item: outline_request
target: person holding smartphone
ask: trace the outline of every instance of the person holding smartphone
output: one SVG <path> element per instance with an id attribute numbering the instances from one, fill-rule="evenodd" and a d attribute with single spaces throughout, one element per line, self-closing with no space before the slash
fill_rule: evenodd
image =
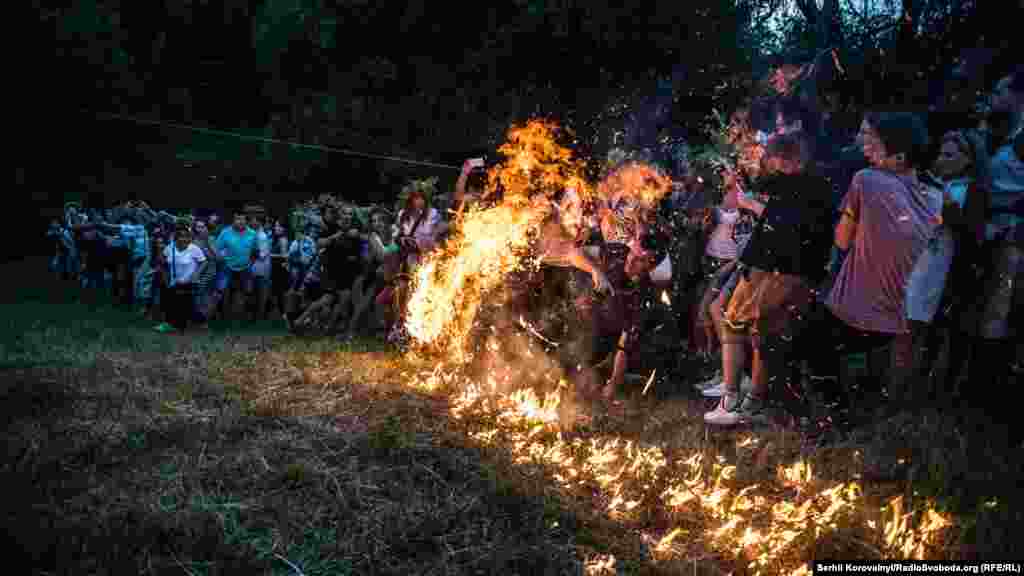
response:
<path id="1" fill-rule="evenodd" d="M 466 160 L 463 164 L 462 170 L 457 181 L 451 205 L 451 210 L 456 213 L 461 213 L 467 208 L 476 205 L 482 197 L 485 183 L 485 158 L 473 158 Z"/>

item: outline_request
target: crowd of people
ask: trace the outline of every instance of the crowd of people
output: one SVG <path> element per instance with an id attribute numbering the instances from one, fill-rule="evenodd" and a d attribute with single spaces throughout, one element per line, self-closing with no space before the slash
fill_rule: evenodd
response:
<path id="1" fill-rule="evenodd" d="M 942 134 L 936 157 L 924 117 L 911 112 L 867 111 L 853 141 L 838 147 L 822 140 L 829 119 L 797 99 L 780 98 L 768 104 L 775 125 L 759 128 L 764 147 L 753 177 L 735 168 L 723 172 L 721 191 L 706 190 L 702 171 L 683 156 L 661 167 L 672 179 L 672 191 L 655 206 L 643 206 L 612 190 L 599 204 L 583 202 L 569 190 L 550 195 L 556 217 L 541 232 L 545 267 L 543 291 L 570 305 L 577 342 L 561 349 L 578 373 L 583 393 L 613 402 L 645 336 L 651 299 L 669 298 L 684 348 L 715 367 L 715 377 L 696 386 L 701 394 L 719 401 L 704 417 L 708 425 L 729 426 L 761 420 L 770 401 L 779 402 L 808 435 L 816 435 L 825 422 L 841 422 L 851 402 L 850 391 L 838 385 L 842 357 L 888 347 L 891 363 L 881 393 L 888 409 L 961 405 L 991 411 L 1000 422 L 1012 421 L 1013 405 L 1002 400 L 1019 373 L 1024 182 L 1021 122 L 1024 84 L 1019 67 L 994 86 L 990 113 L 982 125 L 965 125 Z M 327 194 L 307 202 L 285 218 L 271 218 L 257 205 L 239 208 L 223 226 L 216 215 L 177 217 L 135 202 L 102 211 L 69 204 L 63 221 L 53 221 L 49 232 L 55 247 L 52 270 L 88 289 L 109 291 L 119 302 L 134 304 L 163 331 L 178 332 L 216 318 L 265 318 L 275 309 L 291 331 L 330 334 L 346 340 L 363 334 L 400 342 L 410 274 L 422 256 L 442 244 L 464 210 L 485 202 L 482 163 L 467 159 L 452 194 L 439 193 L 435 179 L 409 182 L 395 205 L 358 206 Z M 539 308 L 528 304 L 538 291 L 524 290 L 517 300 L 527 317 Z M 817 418 L 809 390 L 824 399 L 830 417 Z M 607 184 L 628 160 L 611 159 Z"/>

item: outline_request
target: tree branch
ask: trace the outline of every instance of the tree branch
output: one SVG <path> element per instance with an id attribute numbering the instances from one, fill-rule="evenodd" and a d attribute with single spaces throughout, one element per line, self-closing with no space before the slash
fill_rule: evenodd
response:
<path id="1" fill-rule="evenodd" d="M 814 0 L 795 0 L 795 3 L 800 11 L 808 22 L 812 24 L 816 23 L 818 16 L 818 11 Z"/>

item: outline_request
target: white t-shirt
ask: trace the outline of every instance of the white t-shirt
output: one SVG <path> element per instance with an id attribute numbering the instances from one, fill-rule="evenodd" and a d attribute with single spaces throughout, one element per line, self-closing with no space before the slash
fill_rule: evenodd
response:
<path id="1" fill-rule="evenodd" d="M 200 266 L 200 265 L 207 260 L 202 250 L 194 244 L 190 244 L 183 250 L 179 251 L 175 242 L 164 248 L 164 256 L 168 264 L 169 276 L 169 286 L 174 286 L 180 281 L 189 278 Z"/>
<path id="2" fill-rule="evenodd" d="M 740 210 L 729 210 L 722 208 L 716 208 L 717 216 L 717 223 L 708 240 L 705 253 L 709 256 L 723 260 L 734 260 L 738 254 L 738 247 L 733 231 L 740 217 Z"/>
<path id="3" fill-rule="evenodd" d="M 393 226 L 393 233 L 395 237 L 402 236 L 412 236 L 415 240 L 421 253 L 425 253 L 433 249 L 435 245 L 435 235 L 440 222 L 440 213 L 435 209 L 429 207 L 429 211 L 420 224 L 416 226 L 419 218 L 404 219 L 404 210 L 399 212 L 397 221 Z M 418 261 L 417 254 L 410 254 L 408 260 L 409 266 L 415 266 Z"/>
<path id="4" fill-rule="evenodd" d="M 923 322 L 931 322 L 938 310 L 955 249 L 955 242 L 951 229 L 940 225 L 934 230 L 927 247 L 921 252 L 907 281 L 906 294 L 906 310 L 908 319 Z M 966 194 L 970 182 L 966 179 L 958 179 L 945 183 L 946 190 L 957 204 L 962 208 L 966 201 Z M 942 193 L 937 190 L 928 189 L 928 200 L 934 213 L 941 213 L 943 201 Z"/>

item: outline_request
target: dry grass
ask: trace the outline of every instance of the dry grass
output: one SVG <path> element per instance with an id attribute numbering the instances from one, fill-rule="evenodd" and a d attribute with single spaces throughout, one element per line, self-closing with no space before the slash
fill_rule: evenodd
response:
<path id="1" fill-rule="evenodd" d="M 440 401 L 406 391 L 361 385 L 354 377 L 370 378 L 372 366 L 385 368 L 396 359 L 372 352 L 357 375 L 344 365 L 350 359 L 329 343 L 282 338 L 280 332 L 254 329 L 242 334 L 215 329 L 209 334 L 182 339 L 157 335 L 128 313 L 106 308 L 94 312 L 57 294 L 19 299 L 5 307 L 14 337 L 4 340 L 0 382 L 8 455 L 0 470 L 9 492 L 5 499 L 7 532 L 32 560 L 33 574 L 491 574 L 576 574 L 582 569 L 572 546 L 571 520 L 518 489 L 473 448 L 448 441 Z"/>
<path id="2" fill-rule="evenodd" d="M 506 401 L 467 396 L 456 372 L 445 374 L 439 387 L 437 366 L 427 359 L 397 355 L 372 345 L 294 339 L 266 326 L 243 333 L 220 330 L 182 340 L 153 334 L 131 317 L 115 310 L 90 311 L 58 297 L 4 306 L 13 336 L 0 342 L 8 457 L 0 469 L 8 490 L 7 531 L 31 558 L 35 573 L 256 574 L 520 574 L 609 573 L 664 574 L 785 573 L 813 558 L 894 558 L 909 550 L 928 558 L 1009 557 L 1014 550 L 1010 529 L 1019 523 L 1019 455 L 986 451 L 984 439 L 957 431 L 946 418 L 933 414 L 881 422 L 845 443 L 806 456 L 791 433 L 775 429 L 708 432 L 701 421 L 701 403 L 657 389 L 621 414 L 601 415 L 570 430 L 524 416 Z M 926 531 L 935 501 L 952 524 Z M 896 470 L 895 481 L 865 480 L 864 468 Z M 844 490 L 852 481 L 861 487 L 857 494 Z"/>

